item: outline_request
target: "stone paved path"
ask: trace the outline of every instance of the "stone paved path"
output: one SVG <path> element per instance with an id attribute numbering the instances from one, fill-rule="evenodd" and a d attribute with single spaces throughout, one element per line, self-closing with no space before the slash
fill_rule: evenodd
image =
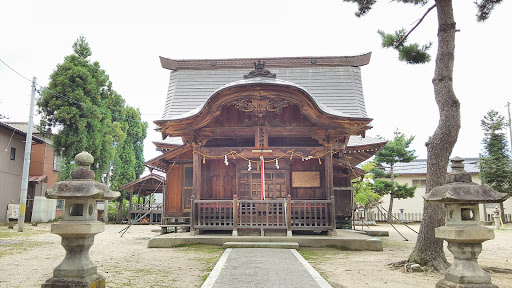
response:
<path id="1" fill-rule="evenodd" d="M 217 287 L 221 287 L 225 288 L 234 287 L 295 287 L 299 288 L 322 287 L 331 287 L 319 273 L 311 267 L 309 263 L 294 249 L 251 248 L 227 248 L 208 278 L 203 285 L 202 288 Z"/>

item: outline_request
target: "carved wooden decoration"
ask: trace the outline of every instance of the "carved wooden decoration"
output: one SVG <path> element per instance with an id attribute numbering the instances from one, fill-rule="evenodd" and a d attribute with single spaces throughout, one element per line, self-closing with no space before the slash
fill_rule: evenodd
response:
<path id="1" fill-rule="evenodd" d="M 282 114 L 282 109 L 292 104 L 288 101 L 279 98 L 275 98 L 261 97 L 263 98 L 248 99 L 244 98 L 238 99 L 229 104 L 233 105 L 241 111 L 247 112 L 249 114 L 253 113 L 260 118 L 264 116 L 269 112 L 274 112 L 278 114 Z"/>
<path id="2" fill-rule="evenodd" d="M 255 69 L 247 74 L 248 75 L 244 75 L 244 79 L 252 78 L 257 77 L 276 78 L 276 74 L 271 73 L 270 71 L 265 69 L 265 61 L 258 60 L 258 62 L 253 62 Z"/>
<path id="3" fill-rule="evenodd" d="M 292 187 L 295 188 L 317 188 L 321 187 L 320 176 L 320 172 L 318 171 L 295 171 L 293 172 L 292 173 Z"/>

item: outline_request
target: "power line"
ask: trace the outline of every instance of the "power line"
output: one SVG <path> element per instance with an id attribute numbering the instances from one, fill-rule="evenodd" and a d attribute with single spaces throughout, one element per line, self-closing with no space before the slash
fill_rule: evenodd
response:
<path id="1" fill-rule="evenodd" d="M 102 113 L 117 117 L 123 119 L 140 123 L 146 123 L 140 120 L 129 118 L 119 115 L 111 113 L 108 111 L 102 110 L 94 106 L 83 103 L 72 99 L 68 97 L 58 93 L 51 90 L 47 87 L 44 87 L 40 85 L 36 85 L 40 87 L 40 90 L 37 91 L 40 96 L 41 94 L 41 90 L 44 89 L 55 95 L 59 97 L 67 100 L 73 103 L 86 107 L 90 108 Z M 32 83 L 32 80 L 24 76 L 15 70 L 6 63 L 0 58 L 0 61 L 7 67 L 15 73 L 24 79 Z"/>
<path id="2" fill-rule="evenodd" d="M 33 83 L 31 82 L 33 81 L 28 78 L 24 76 L 12 68 L 0 58 L 0 61 L 7 67 L 15 73 L 19 75 L 21 77 L 28 81 L 28 82 Z"/>

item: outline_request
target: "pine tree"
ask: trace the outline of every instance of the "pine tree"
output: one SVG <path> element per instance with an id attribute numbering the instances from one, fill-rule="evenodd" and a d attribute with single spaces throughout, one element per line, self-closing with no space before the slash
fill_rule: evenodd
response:
<path id="1" fill-rule="evenodd" d="M 439 109 L 439 124 L 427 143 L 427 167 L 426 194 L 434 188 L 445 184 L 445 177 L 450 155 L 457 140 L 460 127 L 460 104 L 453 89 L 453 73 L 455 50 L 455 33 L 457 29 L 455 21 L 452 0 L 437 0 L 428 9 L 425 14 L 426 15 L 435 8 L 437 12 L 438 30 L 437 29 L 438 47 L 433 81 L 435 99 Z M 433 267 L 443 271 L 448 265 L 443 248 L 443 241 L 435 237 L 435 228 L 444 225 L 444 208 L 439 204 L 429 204 L 424 204 L 423 219 L 415 247 L 409 258 L 409 261 Z M 424 16 L 411 31 L 404 35 L 398 32 L 394 34 L 380 33 L 383 39 L 383 46 L 396 49 L 399 53 L 399 59 L 408 63 L 425 63 L 431 59 L 424 54 L 428 53 L 429 44 L 421 45 L 417 44 L 405 47 L 405 43 L 410 34 L 421 22 Z M 493 9 L 503 0 L 477 0 L 475 3 L 477 7 L 477 21 L 486 21 Z M 369 12 L 377 0 L 343 0 L 347 2 L 358 3 L 357 17 L 361 17 Z M 429 0 L 399 0 L 399 2 L 417 5 L 427 5 Z"/>
<path id="2" fill-rule="evenodd" d="M 503 131 L 508 125 L 504 117 L 494 110 L 490 110 L 481 121 L 481 127 L 485 135 L 484 139 L 482 141 L 484 147 L 479 159 L 480 176 L 482 183 L 490 186 L 495 190 L 499 192 L 512 194 L 512 160 L 510 156 L 508 142 L 505 134 Z M 504 216 L 503 203 L 500 203 L 502 219 Z"/>
<path id="3" fill-rule="evenodd" d="M 390 174 L 390 181 L 384 180 L 375 180 L 376 188 L 376 193 L 382 196 L 388 194 L 390 195 L 390 199 L 387 218 L 389 223 L 392 223 L 392 214 L 393 200 L 407 198 L 414 196 L 415 187 L 409 187 L 406 185 L 400 185 L 395 182 L 394 165 L 397 163 L 408 163 L 416 159 L 415 150 L 410 150 L 409 148 L 415 137 L 414 136 L 408 137 L 403 133 L 395 130 L 393 140 L 387 142 L 381 151 L 377 152 L 375 156 L 375 162 L 379 168 L 384 164 L 389 165 Z"/>

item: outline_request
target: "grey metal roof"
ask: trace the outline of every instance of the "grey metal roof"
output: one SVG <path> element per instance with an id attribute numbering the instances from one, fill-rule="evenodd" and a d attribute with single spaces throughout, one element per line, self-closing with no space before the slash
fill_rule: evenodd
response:
<path id="1" fill-rule="evenodd" d="M 355 147 L 369 145 L 383 143 L 385 144 L 387 141 L 379 138 L 369 137 L 367 136 L 363 138 L 363 137 L 356 135 L 351 135 L 348 142 L 346 147 Z"/>
<path id="2" fill-rule="evenodd" d="M 0 121 L 0 126 L 2 126 L 8 129 L 18 133 L 22 135 L 26 136 L 28 127 L 28 124 L 25 122 L 16 122 Z M 32 138 L 32 140 L 41 143 L 45 142 L 50 144 L 49 140 L 43 138 L 35 135 L 33 133 Z"/>
<path id="3" fill-rule="evenodd" d="M 268 68 L 271 72 L 276 74 L 278 79 L 290 82 L 294 85 L 299 86 L 308 92 L 320 107 L 324 107 L 328 110 L 333 109 L 343 116 L 352 117 L 367 118 L 363 94 L 360 67 L 341 66 L 343 67 L 319 67 L 297 68 Z M 183 114 L 191 115 L 189 112 L 202 106 L 214 92 L 223 86 L 240 80 L 254 68 L 248 66 L 247 69 L 188 70 L 171 71 L 169 81 L 168 92 L 162 119 L 183 118 Z"/>
<path id="4" fill-rule="evenodd" d="M 394 173 L 403 175 L 412 174 L 416 175 L 427 174 L 427 159 L 416 159 L 409 163 L 396 163 L 394 166 Z M 479 173 L 480 171 L 478 164 L 478 158 L 464 158 L 464 170 L 472 174 Z M 448 164 L 447 171 L 448 173 L 451 172 L 451 168 Z M 389 172 L 388 166 L 384 165 L 386 169 L 386 172 Z"/>

